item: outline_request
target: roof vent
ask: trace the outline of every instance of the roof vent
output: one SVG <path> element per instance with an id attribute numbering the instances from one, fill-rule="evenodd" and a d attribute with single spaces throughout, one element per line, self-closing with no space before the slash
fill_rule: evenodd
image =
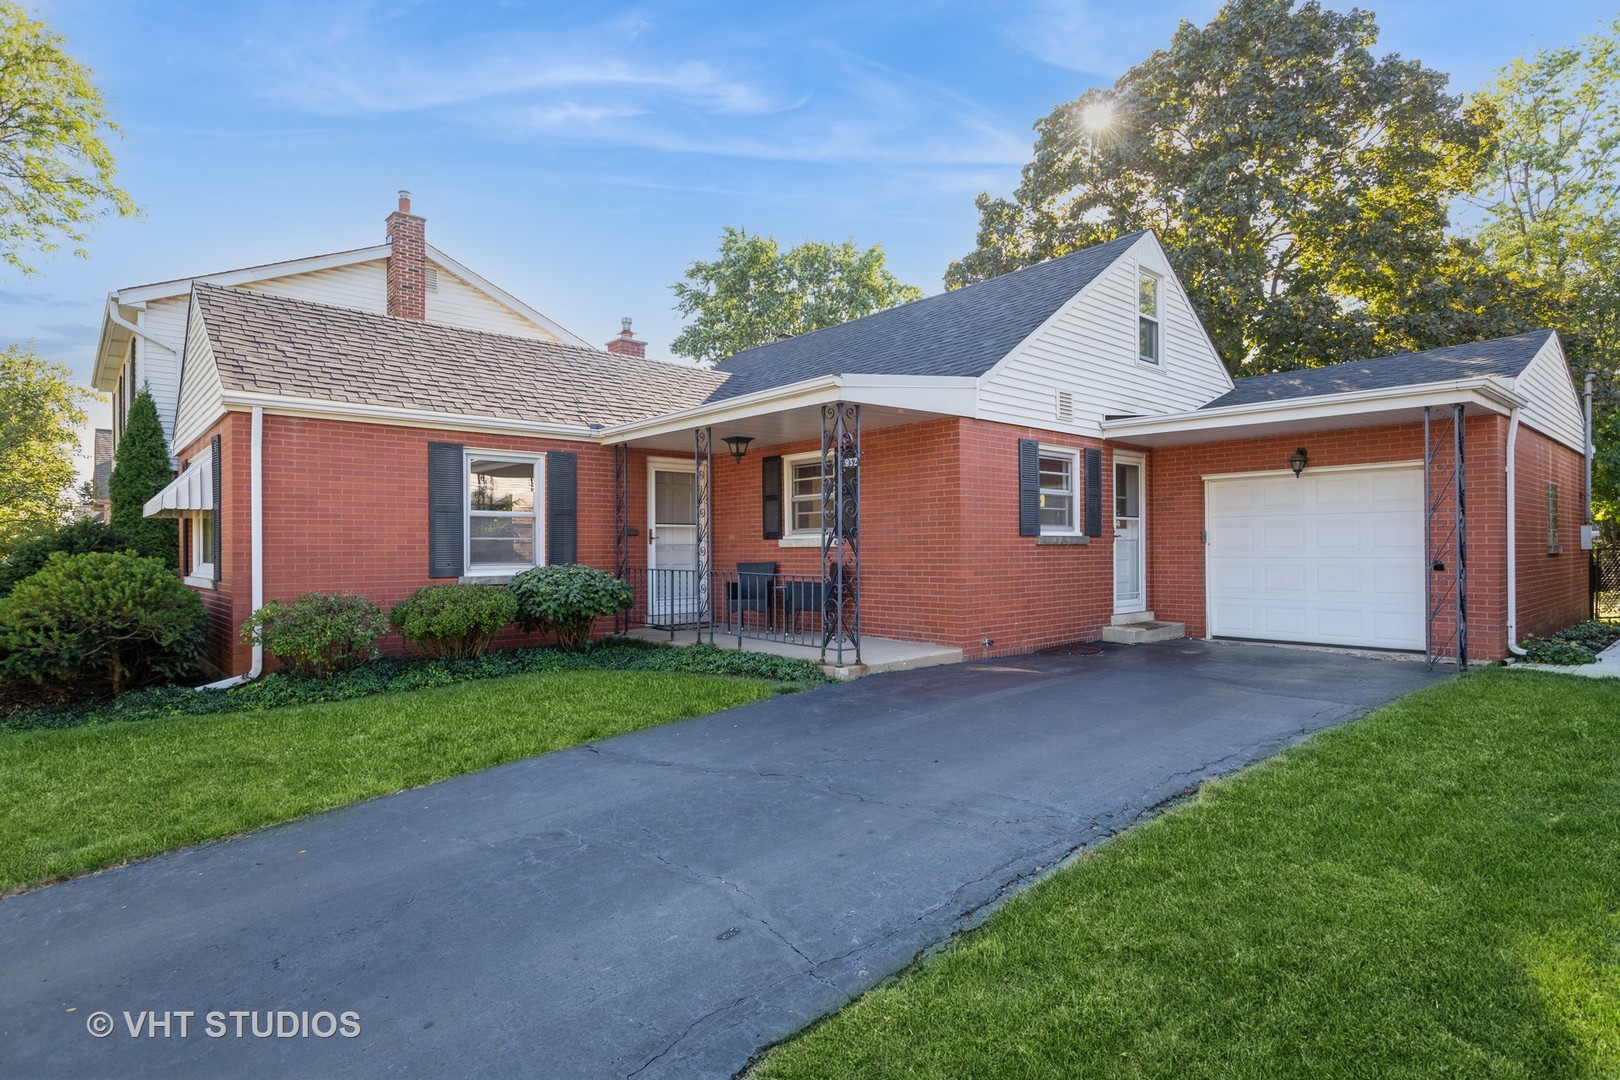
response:
<path id="1" fill-rule="evenodd" d="M 1057 420 L 1072 421 L 1074 417 L 1073 395 L 1070 391 L 1058 390 L 1056 394 L 1056 416 Z"/>

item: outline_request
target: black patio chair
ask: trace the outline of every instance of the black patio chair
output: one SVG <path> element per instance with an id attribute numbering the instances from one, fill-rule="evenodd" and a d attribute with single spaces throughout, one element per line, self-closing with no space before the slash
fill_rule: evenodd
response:
<path id="1" fill-rule="evenodd" d="M 742 613 L 750 611 L 761 613 L 768 621 L 771 608 L 771 596 L 778 565 L 774 562 L 737 564 L 737 581 L 727 584 L 727 601 L 729 613 L 740 620 Z"/>

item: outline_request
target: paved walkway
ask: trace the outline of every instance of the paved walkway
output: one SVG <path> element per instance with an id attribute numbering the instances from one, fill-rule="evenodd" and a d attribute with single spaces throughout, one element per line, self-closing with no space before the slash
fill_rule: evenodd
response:
<path id="1" fill-rule="evenodd" d="M 1419 664 L 1260 647 L 1181 642 L 1109 650 L 1099 656 L 1020 658 L 885 675 L 733 710 L 479 773 L 0 901 L 0 1077 L 450 1076 L 729 1077 L 761 1049 L 867 989 L 1077 847 L 1106 837 L 1181 791 L 1435 679 Z M 354 1011 L 359 1035 L 317 1036 Z M 104 1009 L 115 1029 L 101 1039 L 88 1033 Z"/>

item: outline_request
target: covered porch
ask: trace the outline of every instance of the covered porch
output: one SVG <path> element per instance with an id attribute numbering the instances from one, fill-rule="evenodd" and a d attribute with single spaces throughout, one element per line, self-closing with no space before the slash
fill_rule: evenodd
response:
<path id="1" fill-rule="evenodd" d="M 889 444 L 904 431 L 959 416 L 966 380 L 831 377 L 755 398 L 726 401 L 608 434 L 614 449 L 615 573 L 631 585 L 637 599 L 619 629 L 656 640 L 709 643 L 815 659 L 837 674 L 960 661 L 963 651 L 947 640 L 927 641 L 894 615 L 908 599 L 890 587 L 898 571 L 892 538 L 885 540 L 886 564 L 874 575 L 869 552 L 874 522 L 863 510 L 863 493 L 870 501 L 873 446 Z M 871 634 L 873 610 L 882 612 L 881 637 Z"/>

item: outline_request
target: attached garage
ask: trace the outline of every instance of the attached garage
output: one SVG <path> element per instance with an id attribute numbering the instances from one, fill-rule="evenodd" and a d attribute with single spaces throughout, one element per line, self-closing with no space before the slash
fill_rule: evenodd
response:
<path id="1" fill-rule="evenodd" d="M 1301 475 L 1268 473 L 1206 478 L 1205 504 L 1208 517 L 1206 555 L 1207 606 L 1211 636 L 1419 651 L 1425 647 L 1423 468 L 1419 462 L 1389 466 L 1309 470 Z"/>

